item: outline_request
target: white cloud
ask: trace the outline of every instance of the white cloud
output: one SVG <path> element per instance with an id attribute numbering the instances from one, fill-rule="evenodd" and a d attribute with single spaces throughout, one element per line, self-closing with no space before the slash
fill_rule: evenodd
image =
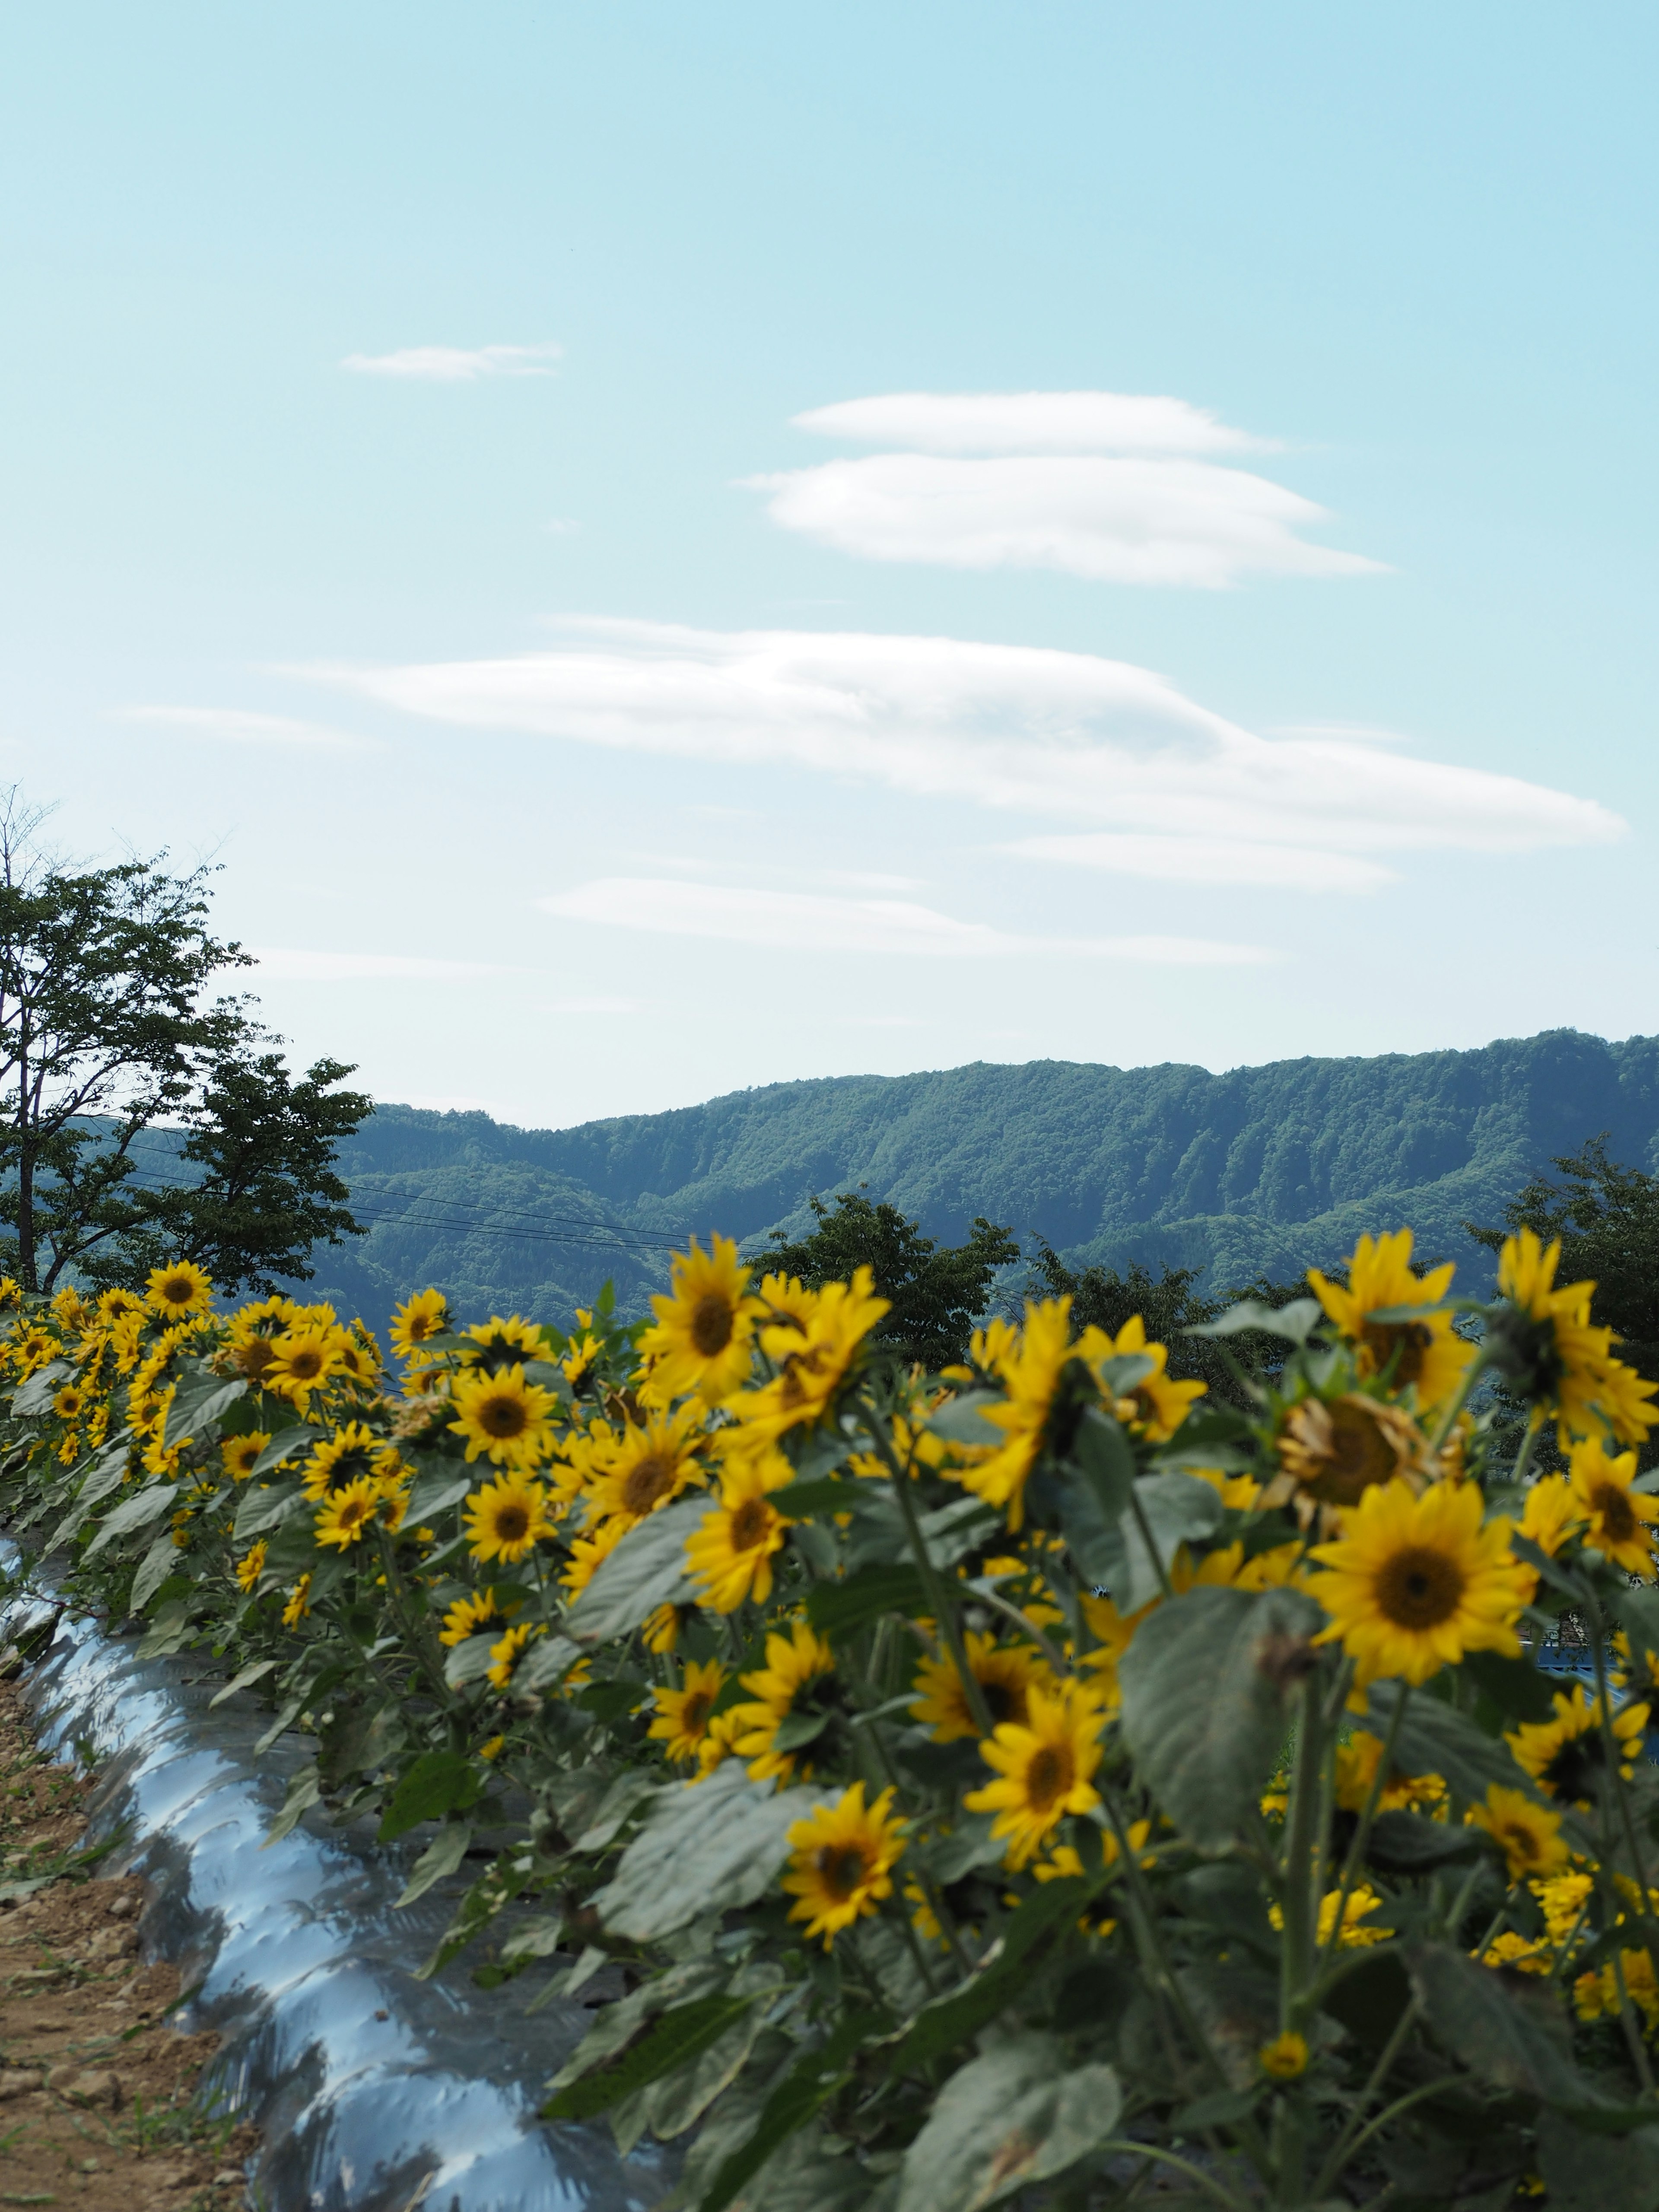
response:
<path id="1" fill-rule="evenodd" d="M 1249 574 L 1334 575 L 1376 572 L 1382 564 L 1300 538 L 1298 530 L 1326 519 L 1322 507 L 1261 476 L 1188 458 L 1033 455 L 975 459 L 894 453 L 750 478 L 749 485 L 772 494 L 767 512 L 779 526 L 862 558 L 981 570 L 1001 567 L 1054 569 L 1099 581 L 1206 588 L 1230 587 Z"/>
<path id="2" fill-rule="evenodd" d="M 241 709 L 143 705 L 118 710 L 118 720 L 173 728 L 184 734 L 236 744 L 329 747 L 344 750 L 380 749 L 379 742 L 358 734 L 308 720 Z"/>
<path id="3" fill-rule="evenodd" d="M 623 997 L 591 997 L 587 998 L 571 998 L 548 1002 L 539 1010 L 556 1016 L 567 1017 L 631 1015 L 643 1011 L 641 1001 Z"/>
<path id="4" fill-rule="evenodd" d="M 541 908 L 562 918 L 669 935 L 710 938 L 789 951 L 979 958 L 1042 952 L 1079 953 L 1136 963 L 1176 965 L 1253 963 L 1271 957 L 1260 948 L 1184 938 L 1137 936 L 1098 939 L 1057 940 L 1006 934 L 981 924 L 962 922 L 926 907 L 896 900 L 854 899 L 651 878 L 607 878 L 537 901 Z"/>
<path id="5" fill-rule="evenodd" d="M 514 378 L 550 375 L 563 349 L 555 342 L 529 345 L 493 344 L 473 349 L 440 346 L 411 347 L 378 356 L 351 354 L 339 366 L 350 372 L 401 380 L 453 383 L 500 377 Z"/>
<path id="6" fill-rule="evenodd" d="M 501 966 L 420 957 L 249 947 L 258 964 L 258 981 L 313 983 L 365 981 L 460 981 L 516 972 Z"/>
<path id="7" fill-rule="evenodd" d="M 1091 868 L 1151 880 L 1215 886 L 1245 886 L 1319 892 L 1371 892 L 1399 879 L 1395 871 L 1352 854 L 1229 840 L 1090 832 L 1026 837 L 1001 848 L 1015 857 Z"/>
<path id="8" fill-rule="evenodd" d="M 748 478 L 749 486 L 771 493 L 768 513 L 781 526 L 863 558 L 978 569 L 1003 567 L 1051 568 L 1101 581 L 1221 589 L 1250 574 L 1332 575 L 1376 572 L 1382 563 L 1312 542 L 1298 533 L 1328 518 L 1317 504 L 1261 476 L 1203 458 L 1269 446 L 1177 398 L 1085 391 L 990 394 L 896 393 L 833 404 L 794 417 L 796 428 L 857 442 L 894 445 L 905 449 Z"/>
<path id="9" fill-rule="evenodd" d="M 376 702 L 451 725 L 529 732 L 608 748 L 772 771 L 785 764 L 940 801 L 975 803 L 1000 813 L 1045 817 L 1074 833 L 1091 828 L 1215 845 L 1352 854 L 1434 850 L 1498 854 L 1609 843 L 1626 833 L 1621 817 L 1597 803 L 1519 779 L 1340 737 L 1264 738 L 1195 703 L 1153 672 L 1090 654 L 954 640 L 852 633 L 714 632 L 637 622 L 568 623 L 561 648 L 501 659 L 310 672 Z"/>
<path id="10" fill-rule="evenodd" d="M 808 410 L 792 418 L 794 428 L 854 443 L 894 446 L 933 453 L 1197 453 L 1273 449 L 1276 441 L 1262 440 L 1221 422 L 1212 412 L 1172 397 L 1121 394 L 1100 391 L 1036 392 L 1017 393 L 951 394 L 908 392 L 872 397 Z"/>

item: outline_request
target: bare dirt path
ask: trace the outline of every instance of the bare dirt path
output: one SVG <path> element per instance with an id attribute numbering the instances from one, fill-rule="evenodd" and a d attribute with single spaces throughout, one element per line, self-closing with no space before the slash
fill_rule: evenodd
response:
<path id="1" fill-rule="evenodd" d="M 84 1846 L 83 1802 L 90 1782 L 46 1760 L 34 1744 L 15 1686 L 0 1681 L 0 2207 L 65 2205 L 89 2212 L 227 2212 L 248 2202 L 241 2168 L 257 2138 L 251 2129 L 208 2118 L 193 2103 L 198 2076 L 216 2045 L 212 2034 L 181 2035 L 168 2021 L 180 1993 L 178 1972 L 171 1965 L 142 1963 L 136 1926 L 146 1887 L 137 1877 L 107 1881 L 74 1860 Z"/>

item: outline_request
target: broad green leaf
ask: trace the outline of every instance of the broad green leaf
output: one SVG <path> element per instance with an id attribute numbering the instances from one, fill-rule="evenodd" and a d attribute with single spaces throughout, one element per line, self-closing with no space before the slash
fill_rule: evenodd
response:
<path id="1" fill-rule="evenodd" d="M 949 1569 L 986 1540 L 991 1528 L 1000 1524 L 1001 1515 L 984 1500 L 970 1494 L 920 1516 L 919 1523 L 928 1558 L 938 1569 Z"/>
<path id="2" fill-rule="evenodd" d="M 858 1479 L 826 1476 L 795 1480 L 768 1493 L 770 1504 L 785 1518 L 796 1521 L 851 1511 L 862 1486 Z"/>
<path id="3" fill-rule="evenodd" d="M 643 2099 L 642 2120 L 660 2140 L 671 2140 L 690 2127 L 743 2069 L 764 2028 L 771 2003 L 782 1986 L 781 1971 L 769 1961 L 740 1974 L 729 1995 L 732 2002 L 743 2003 L 747 2008 L 719 2036 L 677 2071 L 654 2082 Z"/>
<path id="4" fill-rule="evenodd" d="M 464 1821 L 446 1822 L 412 1868 L 408 1880 L 395 1903 L 395 1908 L 404 1908 L 417 1900 L 439 1881 L 455 1873 L 463 1864 L 474 1832 L 470 1824 Z"/>
<path id="5" fill-rule="evenodd" d="M 465 1639 L 450 1648 L 444 1663 L 444 1676 L 447 1685 L 453 1690 L 485 1678 L 492 1662 L 491 1655 L 494 1644 L 501 1639 L 497 1632 L 492 1630 Z"/>
<path id="6" fill-rule="evenodd" d="M 281 1466 L 298 1453 L 325 1440 L 325 1433 L 307 1425 L 299 1425 L 278 1432 L 261 1453 L 250 1471 L 249 1480 L 264 1475 Z"/>
<path id="7" fill-rule="evenodd" d="M 459 1901 L 453 1917 L 430 1955 L 415 1974 L 416 1979 L 428 1980 L 462 1951 L 523 1890 L 534 1865 L 528 1854 L 517 1858 L 500 1857 L 476 1880 Z"/>
<path id="8" fill-rule="evenodd" d="M 612 1842 L 635 1813 L 662 1788 L 656 1772 L 649 1769 L 625 1768 L 611 1784 L 586 1826 L 573 1842 L 572 1850 L 586 1852 L 600 1850 Z"/>
<path id="9" fill-rule="evenodd" d="M 1031 1970 L 1025 1961 L 1053 1942 L 1067 1942 L 1100 1882 L 1066 1876 L 1040 1886 L 1024 1898 L 980 1968 L 959 1987 L 933 2002 L 920 2013 L 888 2056 L 889 2072 L 897 2074 L 918 2069 L 969 2039 L 1000 2012 L 1017 1990 L 1029 1985 Z"/>
<path id="10" fill-rule="evenodd" d="M 627 1534 L 600 1565 L 565 1618 L 565 1630 L 570 1637 L 588 1644 L 611 1640 L 635 1628 L 662 1603 L 684 1601 L 694 1594 L 688 1575 L 684 1546 L 712 1509 L 708 1495 L 700 1492 L 656 1512 Z"/>
<path id="11" fill-rule="evenodd" d="M 927 1431 L 948 1443 L 971 1448 L 996 1449 L 1006 1440 L 1006 1431 L 985 1418 L 985 1409 L 1004 1403 L 1000 1393 L 987 1389 L 971 1389 L 947 1400 L 926 1424 Z"/>
<path id="12" fill-rule="evenodd" d="M 828 1802 L 821 1792 L 805 1789 L 775 1790 L 769 1783 L 751 1783 L 740 1762 L 728 1760 L 704 1781 L 672 1787 L 658 1796 L 647 1825 L 628 1846 L 609 1885 L 592 1899 L 606 1927 L 639 1943 L 654 1941 L 705 1916 L 754 1902 L 770 1887 L 788 1852 L 787 1829 Z"/>
<path id="13" fill-rule="evenodd" d="M 834 1641 L 892 1612 L 915 1616 L 929 1611 L 921 1577 L 913 1565 L 898 1562 L 866 1566 L 842 1581 L 814 1583 L 807 1596 L 806 1613 L 811 1626 Z"/>
<path id="14" fill-rule="evenodd" d="M 148 1524 L 174 1504 L 179 1494 L 179 1486 L 168 1481 L 153 1482 L 125 1500 L 103 1520 L 84 1557 L 88 1559 L 97 1555 L 112 1540 Z"/>
<path id="15" fill-rule="evenodd" d="M 1133 1485 L 1130 1499 L 1101 1549 L 1091 1554 L 1084 1571 L 1109 1592 L 1121 1614 L 1133 1613 L 1158 1595 L 1163 1587 L 1158 1565 L 1167 1571 L 1182 1542 L 1212 1536 L 1219 1526 L 1224 1508 L 1214 1487 L 1199 1478 L 1177 1472 L 1142 1478 Z M 1156 1562 L 1143 1534 L 1134 1507 L 1145 1519 L 1157 1554 Z"/>
<path id="16" fill-rule="evenodd" d="M 51 1362 L 31 1376 L 10 1397 L 10 1411 L 15 1417 L 33 1417 L 50 1412 L 53 1396 L 63 1382 L 74 1376 L 76 1370 L 71 1362 L 60 1359 Z"/>
<path id="17" fill-rule="evenodd" d="M 1097 1406 L 1087 1406 L 1081 1415 L 1069 1455 L 1071 1463 L 1084 1478 L 1097 1499 L 1103 1522 L 1114 1525 L 1127 1505 L 1137 1471 L 1133 1450 L 1121 1425 Z"/>
<path id="18" fill-rule="evenodd" d="M 1322 1611 L 1302 1592 L 1280 1588 L 1257 1594 L 1202 1585 L 1160 1607 L 1142 1623 L 1119 1667 L 1124 1736 L 1141 1776 L 1179 1829 L 1202 1849 L 1224 1847 L 1246 1826 L 1283 1746 L 1289 1692 L 1312 1662 L 1306 1640 L 1322 1621 Z"/>
<path id="19" fill-rule="evenodd" d="M 544 2118 L 577 2120 L 594 2117 L 657 2080 L 687 2065 L 717 2042 L 757 2004 L 758 1996 L 716 1992 L 665 2012 L 639 2040 L 630 2045 L 615 2063 L 597 2068 L 555 2094 L 540 2109 Z"/>
<path id="20" fill-rule="evenodd" d="M 1474 1857 L 1490 1842 L 1484 1831 L 1471 1826 L 1454 1826 L 1444 1821 L 1435 1821 L 1401 1809 L 1380 1813 L 1373 1826 L 1367 1850 L 1367 1860 L 1383 1870 L 1405 1874 L 1425 1872 L 1434 1867 Z"/>
<path id="21" fill-rule="evenodd" d="M 1293 1300 L 1284 1308 L 1275 1310 L 1253 1299 L 1242 1300 L 1213 1322 L 1189 1327 L 1182 1334 L 1212 1338 L 1224 1338 L 1255 1329 L 1300 1346 L 1305 1345 L 1309 1334 L 1322 1317 L 1322 1308 L 1316 1298 Z"/>
<path id="22" fill-rule="evenodd" d="M 276 1669 L 281 1662 L 274 1658 L 253 1662 L 241 1668 L 210 1700 L 210 1708 L 216 1707 Z"/>
<path id="23" fill-rule="evenodd" d="M 126 1473 L 129 1448 L 124 1440 L 93 1464 L 79 1486 L 74 1505 L 43 1547 L 49 1553 L 58 1551 L 76 1534 L 94 1506 L 121 1486 Z"/>
<path id="24" fill-rule="evenodd" d="M 1651 2212 L 1659 2203 L 1659 2148 L 1646 2133 L 1613 2140 L 1557 2112 L 1540 2113 L 1537 2128 L 1537 2159 L 1550 2212 Z"/>
<path id="25" fill-rule="evenodd" d="M 896 2212 L 983 2212 L 1022 2188 L 1060 2174 L 1111 2134 L 1121 2109 L 1121 2093 L 1112 2068 L 1095 2063 L 1066 2073 L 1063 2045 L 1048 2035 L 1026 2034 L 1004 2041 L 962 2068 L 939 2091 L 926 2124 L 905 2154 Z"/>
<path id="26" fill-rule="evenodd" d="M 1590 2101 L 1589 2087 L 1574 2066 L 1568 2021 L 1549 1989 L 1521 1983 L 1521 1978 L 1498 1976 L 1450 1947 L 1425 1942 L 1407 1952 L 1407 1963 L 1424 2021 L 1443 2048 L 1489 2086 L 1504 2090 L 1529 2092 L 1552 2103 L 1583 2104 Z"/>
<path id="27" fill-rule="evenodd" d="M 167 1656 L 176 1653 L 192 1639 L 195 1632 L 189 1600 L 182 1598 L 168 1601 L 161 1608 L 154 1622 L 137 1647 L 136 1656 L 142 1658 Z"/>
<path id="28" fill-rule="evenodd" d="M 321 1778 L 314 1760 L 300 1768 L 291 1778 L 283 1804 L 264 1838 L 261 1849 L 269 1848 L 285 1837 L 298 1821 L 306 1810 L 319 1802 L 322 1792 Z"/>
<path id="29" fill-rule="evenodd" d="M 232 1540 L 239 1549 L 312 1509 L 298 1486 L 290 1481 L 268 1487 L 251 1483 L 240 1489 Z"/>
<path id="30" fill-rule="evenodd" d="M 1488 1785 L 1494 1782 L 1540 1798 L 1538 1785 L 1516 1763 L 1502 1738 L 1487 1735 L 1468 1717 L 1432 1695 L 1419 1692 L 1411 1695 L 1397 1741 L 1394 1765 L 1405 1774 L 1439 1773 L 1458 1794 L 1481 1802 Z M 1372 1687 L 1364 1726 L 1381 1738 L 1386 1735 L 1399 1687 L 1390 1683 Z"/>
<path id="31" fill-rule="evenodd" d="M 1502 1714 L 1512 1721 L 1537 1723 L 1552 1717 L 1554 1683 L 1525 1658 L 1510 1658 L 1492 1650 L 1467 1651 L 1460 1663 L 1461 1672 L 1470 1677 Z"/>
<path id="32" fill-rule="evenodd" d="M 514 1676 L 514 1691 L 520 1692 L 544 1690 L 557 1683 L 582 1655 L 578 1646 L 562 1636 L 550 1635 L 537 1638 L 517 1668 Z"/>
<path id="33" fill-rule="evenodd" d="M 452 1750 L 434 1750 L 421 1754 L 400 1779 L 386 1808 L 379 1829 L 379 1841 L 386 1843 L 423 1822 L 469 1808 L 482 1793 L 483 1785 L 473 1762 L 465 1754 Z"/>
<path id="34" fill-rule="evenodd" d="M 872 2006 L 845 2015 L 824 2045 L 805 2054 L 769 2097 L 752 2133 L 723 2163 L 699 2202 L 697 2212 L 723 2212 L 783 2142 L 805 2126 L 848 2077 L 850 2062 L 862 2045 L 884 2032 L 890 2023 L 887 2015 Z"/>
<path id="35" fill-rule="evenodd" d="M 600 2012 L 592 2028 L 548 2085 L 550 2091 L 559 2093 L 622 2051 L 636 2038 L 650 2021 L 675 2005 L 685 2005 L 714 1991 L 726 1978 L 722 1970 L 706 1958 L 678 1963 Z"/>
<path id="36" fill-rule="evenodd" d="M 170 1445 L 175 1445 L 191 1437 L 198 1437 L 222 1418 L 233 1405 L 247 1395 L 248 1385 L 245 1380 L 225 1381 L 218 1377 L 208 1377 L 205 1385 L 187 1395 L 182 1389 L 169 1407 L 166 1433 Z"/>
<path id="37" fill-rule="evenodd" d="M 173 1542 L 171 1529 L 167 1529 L 154 1540 L 137 1569 L 129 1595 L 128 1604 L 130 1615 L 140 1615 L 169 1577 L 180 1555 Z"/>
<path id="38" fill-rule="evenodd" d="M 420 1468 L 411 1488 L 405 1518 L 411 1526 L 430 1522 L 465 1498 L 472 1486 L 472 1474 L 442 1459 L 432 1456 Z"/>

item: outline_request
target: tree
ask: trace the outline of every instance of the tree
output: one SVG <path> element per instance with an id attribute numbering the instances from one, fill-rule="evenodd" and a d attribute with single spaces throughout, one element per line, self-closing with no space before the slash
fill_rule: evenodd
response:
<path id="1" fill-rule="evenodd" d="M 836 1195 L 833 1208 L 815 1194 L 809 1202 L 818 1225 L 809 1237 L 793 1243 L 774 1231 L 775 1249 L 764 1255 L 764 1267 L 799 1278 L 809 1288 L 848 1278 L 861 1263 L 871 1267 L 878 1293 L 891 1301 L 891 1310 L 873 1334 L 873 1340 L 933 1372 L 965 1358 L 974 1323 L 985 1312 L 996 1269 L 1021 1257 L 1008 1231 L 976 1217 L 966 1244 L 942 1248 L 896 1207 L 850 1191 Z"/>
<path id="2" fill-rule="evenodd" d="M 164 854 L 103 867 L 69 867 L 32 846 L 42 815 L 22 808 L 15 788 L 0 805 L 0 1261 L 27 1291 L 50 1292 L 67 1280 L 93 1286 L 138 1280 L 163 1255 L 196 1257 L 224 1291 L 270 1286 L 276 1275 L 308 1277 L 311 1243 L 358 1232 L 331 1165 L 334 1145 L 372 1109 L 362 1094 L 330 1092 L 351 1069 L 325 1060 L 295 1084 L 245 996 L 208 998 L 216 977 L 253 964 L 238 945 L 219 941 L 207 927 L 209 868 L 169 875 Z"/>

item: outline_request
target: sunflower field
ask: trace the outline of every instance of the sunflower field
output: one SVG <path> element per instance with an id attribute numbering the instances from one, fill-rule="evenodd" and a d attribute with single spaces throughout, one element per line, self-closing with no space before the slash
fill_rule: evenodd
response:
<path id="1" fill-rule="evenodd" d="M 963 2212 L 990 2205 L 1466 2208 L 1659 2206 L 1659 1773 L 1644 1750 L 1659 1676 L 1658 1503 L 1636 1467 L 1656 1399 L 1529 1231 L 1504 1247 L 1494 1304 L 1455 1299 L 1449 1266 L 1419 1273 L 1407 1231 L 1361 1241 L 1340 1280 L 1278 1312 L 1247 1302 L 1206 1328 L 1225 1352 L 1276 1338 L 1270 1378 L 1231 1358 L 1231 1402 L 1174 1379 L 1141 1325 L 1074 1331 L 1065 1297 L 982 1328 L 965 1364 L 929 1376 L 871 1345 L 884 1307 L 865 1272 L 819 1290 L 746 1268 L 725 1239 L 678 1258 L 653 1323 L 622 1328 L 603 1298 L 570 1337 L 509 1317 L 464 1325 L 430 1290 L 398 1310 L 387 1361 L 367 1329 L 281 1297 L 225 1314 L 189 1262 L 156 1269 L 146 1292 L 4 1298 L 0 1517 L 88 1611 L 140 1626 L 149 1653 L 208 1648 L 315 1752 L 295 1773 L 277 1832 L 315 1805 L 422 1842 L 404 1899 L 478 1868 L 425 1972 L 464 1955 L 486 1988 L 526 1975 L 551 1999 L 619 1963 L 625 1984 L 549 2087 L 545 2117 L 684 2144 L 672 2203 L 698 2212 Z M 1482 1377 L 1530 1407 L 1519 1457 L 1499 1451 Z M 1554 1676 L 1540 1662 L 1562 1612 L 1587 1626 L 1584 1668 Z M 1567 1471 L 1529 1474 L 1547 1432 Z"/>

